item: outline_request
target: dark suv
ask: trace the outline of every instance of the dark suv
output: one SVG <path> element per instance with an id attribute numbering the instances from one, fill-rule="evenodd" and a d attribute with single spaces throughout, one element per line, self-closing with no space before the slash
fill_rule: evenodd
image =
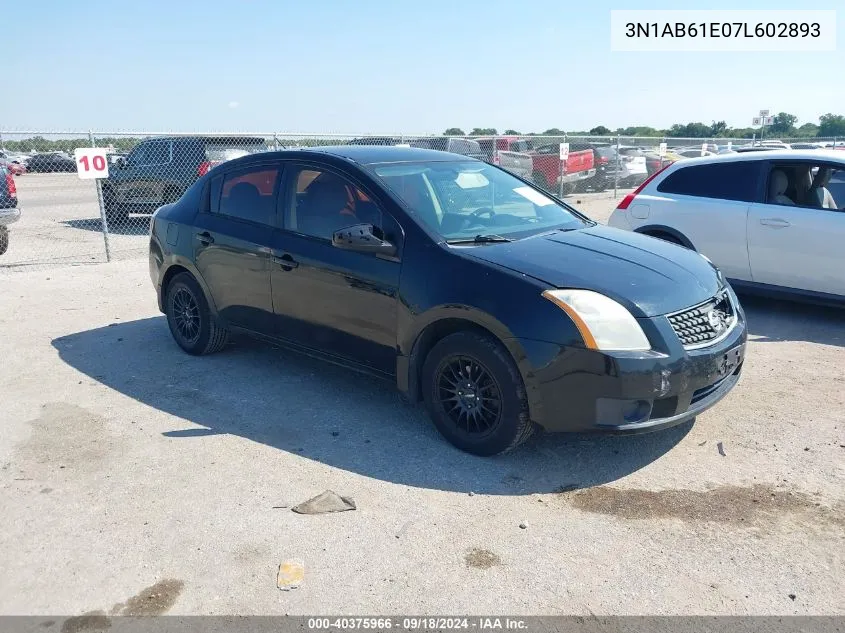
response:
<path id="1" fill-rule="evenodd" d="M 259 137 L 215 136 L 152 137 L 142 141 L 124 158 L 120 158 L 111 166 L 109 178 L 103 183 L 103 199 L 108 223 L 116 225 L 125 223 L 130 213 L 152 214 L 158 206 L 178 200 L 187 188 L 216 165 L 237 157 L 268 150 L 266 139 Z"/>

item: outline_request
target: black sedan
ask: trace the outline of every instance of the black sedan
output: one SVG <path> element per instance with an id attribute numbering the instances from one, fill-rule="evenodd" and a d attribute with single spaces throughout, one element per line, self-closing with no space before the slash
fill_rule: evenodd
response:
<path id="1" fill-rule="evenodd" d="M 688 421 L 724 397 L 740 377 L 747 333 L 743 311 L 732 289 L 709 260 L 690 250 L 646 236 L 597 225 L 570 207 L 498 167 L 460 155 L 415 148 L 348 146 L 264 153 L 232 160 L 199 179 L 177 202 L 158 208 L 151 222 L 149 266 L 160 308 L 178 345 L 192 355 L 222 350 L 230 333 L 243 332 L 274 340 L 290 348 L 390 379 L 413 401 L 424 401 L 438 430 L 455 445 L 474 454 L 491 455 L 517 447 L 538 427 L 551 431 L 648 431 Z"/>
<path id="2" fill-rule="evenodd" d="M 76 172 L 76 166 L 75 160 L 66 154 L 58 152 L 48 153 L 36 154 L 29 158 L 26 163 L 27 171 L 32 172 Z"/>

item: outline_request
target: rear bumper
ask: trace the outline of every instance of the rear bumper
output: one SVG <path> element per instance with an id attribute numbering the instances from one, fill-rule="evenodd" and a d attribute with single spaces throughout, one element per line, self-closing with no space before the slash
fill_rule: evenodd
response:
<path id="1" fill-rule="evenodd" d="M 20 219 L 21 211 L 19 208 L 2 208 L 2 203 L 0 203 L 0 226 L 5 226 L 14 223 Z"/>
<path id="2" fill-rule="evenodd" d="M 747 336 L 744 315 L 740 314 L 736 325 L 727 337 L 715 345 L 695 350 L 684 350 L 665 317 L 650 318 L 649 337 L 654 342 L 654 334 L 662 339 L 659 351 L 614 353 L 606 353 L 580 348 L 567 348 L 550 343 L 516 338 L 523 353 L 520 368 L 528 391 L 532 419 L 549 432 L 574 432 L 597 431 L 627 434 L 653 431 L 673 426 L 692 419 L 723 399 L 738 382 L 743 366 Z"/>
<path id="3" fill-rule="evenodd" d="M 589 178 L 590 178 L 596 175 L 596 169 L 591 169 L 569 174 L 564 174 L 562 177 L 563 182 L 568 183 L 575 182 Z"/>

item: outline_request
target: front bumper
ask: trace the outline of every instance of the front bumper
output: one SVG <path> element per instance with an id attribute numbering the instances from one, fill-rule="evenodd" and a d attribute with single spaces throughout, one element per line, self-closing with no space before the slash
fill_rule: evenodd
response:
<path id="1" fill-rule="evenodd" d="M 523 353 L 519 363 L 528 392 L 532 420 L 550 432 L 574 432 L 597 431 L 620 433 L 634 433 L 652 431 L 673 426 L 692 419 L 721 400 L 738 382 L 743 366 L 747 334 L 744 317 L 740 309 L 737 322 L 728 336 L 714 345 L 694 350 L 684 349 L 665 317 L 640 320 L 651 341 L 661 341 L 654 351 L 606 353 L 525 339 L 516 339 Z"/>

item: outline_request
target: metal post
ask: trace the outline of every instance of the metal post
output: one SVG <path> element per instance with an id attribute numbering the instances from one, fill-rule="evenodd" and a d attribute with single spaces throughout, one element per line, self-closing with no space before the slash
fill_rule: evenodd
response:
<path id="1" fill-rule="evenodd" d="M 106 258 L 107 262 L 111 262 L 111 257 L 109 235 L 109 229 L 105 209 L 104 199 L 102 189 L 101 179 L 97 178 L 95 183 L 97 194 L 98 206 L 100 215 Z M 93 132 L 89 130 L 89 141 L 92 147 L 96 147 Z"/>
<path id="2" fill-rule="evenodd" d="M 559 158 L 559 198 L 563 198 L 564 184 L 563 177 L 565 172 L 564 167 L 564 160 Z"/>
<path id="3" fill-rule="evenodd" d="M 491 164 L 498 165 L 497 159 L 498 153 L 497 140 L 497 136 L 495 132 L 492 136 L 492 145 Z"/>
<path id="4" fill-rule="evenodd" d="M 617 134 L 616 153 L 616 167 L 614 175 L 614 200 L 618 195 L 617 191 L 618 189 L 619 176 L 620 162 L 620 146 L 621 136 Z"/>
<path id="5" fill-rule="evenodd" d="M 835 149 L 837 145 L 837 137 L 835 136 L 833 140 L 833 144 L 832 148 Z"/>
<path id="6" fill-rule="evenodd" d="M 274 134 L 273 137 L 273 145 L 274 151 L 277 151 L 278 149 L 278 139 L 276 134 Z"/>

